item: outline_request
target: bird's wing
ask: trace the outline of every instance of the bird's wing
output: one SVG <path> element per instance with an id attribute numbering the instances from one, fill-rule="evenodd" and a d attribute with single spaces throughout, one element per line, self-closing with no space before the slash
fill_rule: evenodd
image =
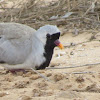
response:
<path id="1" fill-rule="evenodd" d="M 16 64 L 24 62 L 25 59 L 29 53 L 30 52 L 31 42 L 30 37 L 31 39 L 32 34 L 34 34 L 35 30 L 32 28 L 31 28 L 28 26 L 16 23 L 0 23 L 0 62 L 5 62 L 9 64 Z"/>
<path id="2" fill-rule="evenodd" d="M 33 34 L 36 30 L 28 26 L 22 24 L 14 23 L 0 23 L 0 34 L 1 38 L 2 36 L 8 39 L 17 39 L 23 37 L 27 36 L 26 37 L 30 36 L 30 34 Z"/>

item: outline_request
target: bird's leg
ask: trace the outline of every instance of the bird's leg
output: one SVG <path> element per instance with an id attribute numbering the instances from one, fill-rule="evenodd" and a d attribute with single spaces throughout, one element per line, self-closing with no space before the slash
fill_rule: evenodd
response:
<path id="1" fill-rule="evenodd" d="M 24 74 L 25 73 L 27 72 L 23 69 L 13 69 L 11 70 L 6 71 L 8 72 L 12 72 L 10 73 L 16 74 L 16 72 L 21 72 L 21 70 Z"/>

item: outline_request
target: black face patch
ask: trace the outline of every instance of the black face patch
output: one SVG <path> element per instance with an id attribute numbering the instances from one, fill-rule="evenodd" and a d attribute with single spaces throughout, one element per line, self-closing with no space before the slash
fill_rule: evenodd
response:
<path id="1" fill-rule="evenodd" d="M 51 41 L 59 39 L 60 35 L 60 32 L 56 33 L 55 33 L 51 35 L 49 34 L 47 34 L 47 39 L 50 39 Z"/>
<path id="2" fill-rule="evenodd" d="M 7 63 L 4 61 L 0 61 L 1 64 Z"/>
<path id="3" fill-rule="evenodd" d="M 37 67 L 35 68 L 39 70 L 40 69 L 44 69 L 49 66 L 50 62 L 52 58 L 54 47 L 56 47 L 55 43 L 53 42 L 58 39 L 59 39 L 60 35 L 60 32 L 50 35 L 51 34 L 47 34 L 47 39 L 46 44 L 44 50 L 45 48 L 45 52 L 43 56 L 47 59 L 46 60 L 41 66 Z"/>

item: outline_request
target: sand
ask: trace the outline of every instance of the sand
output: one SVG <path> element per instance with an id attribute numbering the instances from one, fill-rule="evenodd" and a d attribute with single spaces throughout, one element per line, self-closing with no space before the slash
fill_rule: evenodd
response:
<path id="1" fill-rule="evenodd" d="M 100 64 L 92 66 L 93 65 L 87 66 L 73 68 L 57 69 L 51 69 L 39 70 L 38 72 L 46 76 L 50 81 L 47 81 L 32 71 L 28 71 L 27 73 L 20 72 L 16 72 L 15 74 L 10 73 L 5 70 L 0 70 L 0 100 L 100 100 Z M 99 63 L 100 61 L 100 43 L 98 40 L 100 39 L 99 34 L 97 35 L 95 40 L 89 41 L 91 39 L 92 33 L 90 32 L 85 32 L 80 34 L 76 36 L 69 32 L 68 32 L 62 36 L 61 37 L 61 41 L 64 45 L 65 46 L 64 50 L 60 50 L 59 48 L 55 48 L 55 50 L 52 61 L 51 62 L 50 67 L 54 68 L 57 67 L 62 67 L 60 68 L 88 64 Z M 69 46 L 71 42 L 73 46 Z"/>

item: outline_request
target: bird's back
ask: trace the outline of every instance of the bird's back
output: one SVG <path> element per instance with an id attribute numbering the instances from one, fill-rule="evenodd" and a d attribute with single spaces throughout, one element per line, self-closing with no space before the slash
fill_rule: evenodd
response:
<path id="1" fill-rule="evenodd" d="M 9 64 L 16 64 L 23 63 L 25 61 L 31 50 L 31 38 L 32 36 L 35 32 L 36 31 L 32 28 L 28 26 L 22 24 L 14 23 L 0 23 L 0 62 L 5 62 Z"/>
<path id="2" fill-rule="evenodd" d="M 24 36 L 24 38 L 27 34 L 27 37 L 31 35 L 29 34 L 33 34 L 36 30 L 28 26 L 22 24 L 16 23 L 0 23 L 0 36 L 4 36 L 3 35 L 9 39 L 10 38 L 20 38 Z"/>

